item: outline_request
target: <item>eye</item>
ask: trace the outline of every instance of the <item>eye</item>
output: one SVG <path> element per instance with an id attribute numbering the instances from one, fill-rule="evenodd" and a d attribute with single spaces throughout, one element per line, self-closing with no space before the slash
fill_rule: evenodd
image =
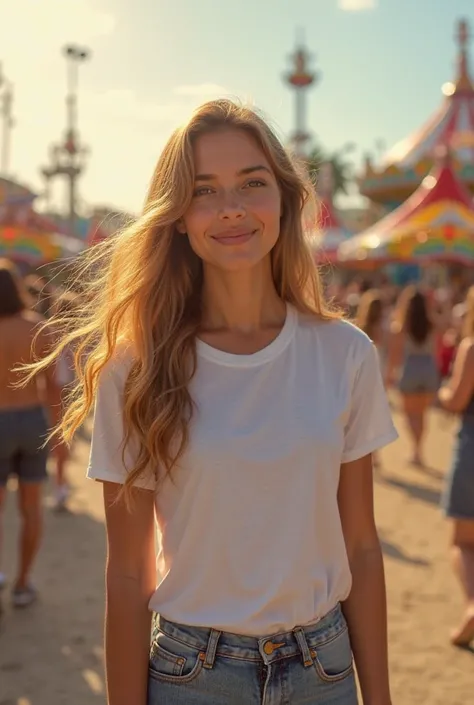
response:
<path id="1" fill-rule="evenodd" d="M 245 183 L 246 188 L 247 187 L 254 188 L 258 188 L 264 186 L 266 186 L 266 182 L 260 179 L 253 179 Z"/>
<path id="2" fill-rule="evenodd" d="M 204 196 L 209 194 L 213 192 L 212 191 L 211 187 L 207 186 L 203 186 L 195 189 L 192 196 L 197 197 Z"/>

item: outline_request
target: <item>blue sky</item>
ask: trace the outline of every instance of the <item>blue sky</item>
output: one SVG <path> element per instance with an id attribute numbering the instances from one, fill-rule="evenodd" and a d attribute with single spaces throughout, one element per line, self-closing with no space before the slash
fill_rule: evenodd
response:
<path id="1" fill-rule="evenodd" d="M 38 190 L 43 187 L 38 168 L 47 162 L 49 143 L 60 140 L 64 127 L 65 64 L 59 51 L 65 42 L 79 42 L 91 48 L 93 57 L 80 68 L 80 132 L 91 151 L 80 191 L 85 203 L 139 210 L 157 157 L 171 130 L 185 119 L 194 106 L 209 98 L 229 94 L 252 101 L 269 115 L 282 135 L 288 134 L 293 124 L 293 95 L 281 80 L 288 67 L 298 27 L 304 29 L 305 43 L 314 56 L 312 65 L 322 76 L 308 98 L 308 125 L 327 149 L 335 149 L 352 140 L 357 144 L 356 162 L 381 139 L 389 146 L 419 126 L 436 108 L 442 99 L 441 85 L 453 78 L 457 48 L 454 39 L 456 19 L 463 16 L 470 20 L 474 34 L 474 4 L 472 0 L 348 0 L 86 0 L 1 0 L 0 55 L 6 76 L 14 83 L 16 126 L 13 135 L 10 173 Z M 60 204 L 64 195 L 58 184 L 54 200 Z"/>

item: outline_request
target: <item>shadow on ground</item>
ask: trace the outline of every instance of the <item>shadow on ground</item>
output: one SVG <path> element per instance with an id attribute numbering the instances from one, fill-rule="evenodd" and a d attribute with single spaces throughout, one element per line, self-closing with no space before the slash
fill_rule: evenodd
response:
<path id="1" fill-rule="evenodd" d="M 44 544 L 48 547 L 39 557 L 34 577 L 41 597 L 34 606 L 24 610 L 14 610 L 9 606 L 8 591 L 4 593 L 4 613 L 0 621 L 0 705 L 90 705 L 104 702 L 104 680 L 102 670 L 103 586 L 105 541 L 103 524 L 86 513 L 71 512 L 58 514 L 47 506 L 48 496 L 46 500 Z M 16 489 L 7 497 L 5 548 L 5 568 L 8 576 L 12 578 L 15 565 L 18 522 L 16 515 Z"/>
<path id="2" fill-rule="evenodd" d="M 441 496 L 441 488 L 437 488 L 431 487 L 399 478 L 392 475 L 384 475 L 376 480 L 389 486 L 403 491 L 412 498 L 434 505 L 439 505 Z"/>
<path id="3" fill-rule="evenodd" d="M 380 542 L 382 548 L 383 554 L 389 557 L 414 566 L 426 567 L 431 564 L 423 558 L 410 556 L 406 553 L 398 546 L 382 538 L 381 537 Z"/>

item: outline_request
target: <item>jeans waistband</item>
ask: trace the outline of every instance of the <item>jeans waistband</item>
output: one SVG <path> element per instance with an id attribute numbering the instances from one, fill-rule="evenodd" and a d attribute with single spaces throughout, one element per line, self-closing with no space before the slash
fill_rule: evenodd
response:
<path id="1" fill-rule="evenodd" d="M 295 627 L 291 631 L 283 632 L 260 638 L 230 633 L 208 628 L 188 626 L 171 622 L 161 616 L 157 615 L 155 627 L 160 631 L 176 641 L 195 648 L 203 653 L 204 667 L 212 668 L 216 656 L 220 655 L 243 660 L 262 661 L 268 665 L 276 661 L 301 654 L 305 665 L 311 665 L 319 647 L 335 639 L 347 626 L 339 604 L 334 609 L 316 623 L 305 627 Z"/>

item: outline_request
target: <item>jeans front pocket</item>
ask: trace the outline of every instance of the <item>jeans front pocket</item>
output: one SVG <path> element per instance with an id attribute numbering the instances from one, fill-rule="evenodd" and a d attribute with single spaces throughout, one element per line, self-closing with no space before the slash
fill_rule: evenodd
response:
<path id="1" fill-rule="evenodd" d="M 172 683 L 188 683 L 197 678 L 202 669 L 205 656 L 204 652 L 194 647 L 172 638 L 162 632 L 157 632 L 151 646 L 149 665 L 149 676 L 154 680 Z"/>
<path id="2" fill-rule="evenodd" d="M 345 679 L 353 673 L 353 660 L 348 630 L 346 626 L 335 636 L 326 642 L 311 650 L 311 654 L 314 660 L 315 669 L 319 678 L 326 683 L 334 683 Z"/>

